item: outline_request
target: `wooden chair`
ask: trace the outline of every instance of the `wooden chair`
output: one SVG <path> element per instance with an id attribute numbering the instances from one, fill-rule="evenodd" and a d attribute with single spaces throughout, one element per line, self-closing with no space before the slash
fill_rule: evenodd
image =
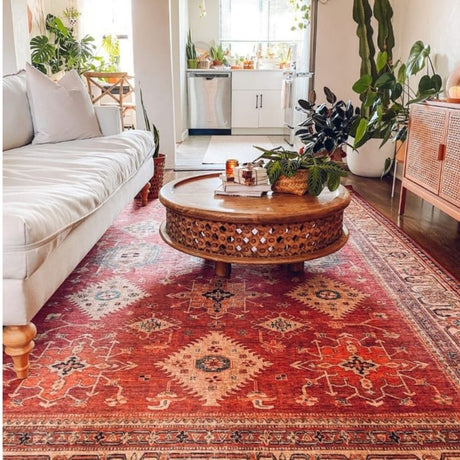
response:
<path id="1" fill-rule="evenodd" d="M 126 120 L 126 115 L 128 111 L 135 110 L 135 104 L 133 100 L 135 90 L 131 80 L 134 78 L 129 76 L 126 72 L 85 72 L 84 75 L 87 81 L 88 90 L 93 104 L 102 105 L 119 105 L 121 109 L 122 123 L 124 129 L 127 125 Z M 133 122 L 129 125 L 133 126 Z"/>

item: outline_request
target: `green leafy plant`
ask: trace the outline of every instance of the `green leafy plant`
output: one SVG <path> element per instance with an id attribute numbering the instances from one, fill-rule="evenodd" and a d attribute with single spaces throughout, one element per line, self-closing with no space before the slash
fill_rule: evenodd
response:
<path id="1" fill-rule="evenodd" d="M 297 30 L 302 30 L 307 28 L 310 22 L 310 18 L 311 8 L 308 0 L 287 0 L 292 9 L 294 13 L 294 22 L 291 28 L 292 31 Z"/>
<path id="2" fill-rule="evenodd" d="M 227 54 L 227 50 L 224 50 L 221 44 L 217 45 L 214 45 L 210 47 L 210 52 L 209 50 L 210 58 L 213 60 L 215 65 L 219 63 L 223 64 L 227 64 L 227 60 L 226 58 Z"/>
<path id="3" fill-rule="evenodd" d="M 351 130 L 359 116 L 359 109 L 354 107 L 350 100 L 346 103 L 342 100 L 338 100 L 336 95 L 327 87 L 324 87 L 324 91 L 328 105 L 324 103 L 316 107 L 316 101 L 307 101 L 302 99 L 298 101 L 299 106 L 299 110 L 307 115 L 306 119 L 299 124 L 300 128 L 296 130 L 296 134 L 305 146 L 305 151 L 314 154 L 327 152 L 329 155 L 336 154 L 336 151 L 346 144 Z M 340 157 L 345 154 L 341 150 Z"/>
<path id="4" fill-rule="evenodd" d="M 105 59 L 101 59 L 101 64 L 98 69 L 99 71 L 104 72 L 118 72 L 120 69 L 120 46 L 119 39 L 114 35 L 104 35 L 102 42 L 102 48 L 107 56 L 109 61 L 105 61 Z"/>
<path id="5" fill-rule="evenodd" d="M 298 170 L 308 170 L 307 180 L 308 188 L 308 193 L 314 196 L 318 196 L 326 185 L 331 192 L 335 190 L 339 187 L 341 177 L 348 175 L 341 165 L 331 160 L 328 155 L 314 155 L 310 152 L 299 152 L 287 150 L 282 147 L 279 147 L 269 150 L 256 146 L 254 147 L 263 152 L 259 159 L 267 160 L 265 166 L 270 183 L 273 184 L 283 175 L 287 177 L 293 177 Z"/>
<path id="6" fill-rule="evenodd" d="M 406 139 L 410 105 L 414 103 L 421 102 L 438 95 L 442 87 L 442 78 L 435 72 L 433 64 L 430 58 L 430 46 L 425 44 L 421 41 L 416 41 L 411 48 L 407 61 L 403 63 L 399 60 L 394 64 L 389 63 L 387 54 L 382 53 L 378 56 L 377 63 L 378 79 L 374 82 L 370 74 L 365 74 L 353 85 L 353 89 L 365 100 L 366 108 L 366 116 L 361 118 L 356 130 L 355 145 L 360 146 L 371 136 L 375 133 L 379 133 L 383 144 L 390 139 L 403 141 Z M 410 78 L 416 75 L 426 67 L 426 73 L 419 80 L 417 88 L 413 89 L 410 85 Z"/>
<path id="7" fill-rule="evenodd" d="M 69 70 L 74 69 L 80 74 L 86 71 L 95 69 L 94 38 L 88 35 L 84 36 L 81 40 L 77 40 L 73 34 L 73 29 L 65 26 L 61 19 L 48 13 L 46 20 L 46 29 L 49 35 L 41 35 L 33 37 L 30 42 L 32 64 L 41 71 L 46 74 L 53 74 L 63 70 Z"/>
<path id="8" fill-rule="evenodd" d="M 368 0 L 354 0 L 353 7 L 353 18 L 358 25 L 356 33 L 359 39 L 359 54 L 361 58 L 360 78 L 353 86 L 353 90 L 359 94 L 361 102 L 360 116 L 350 132 L 354 137 L 354 147 L 358 148 L 372 138 L 382 139 L 381 146 L 390 139 L 404 139 L 406 135 L 409 109 L 409 105 L 415 102 L 420 102 L 436 95 L 441 89 L 442 81 L 439 75 L 435 74 L 433 66 L 429 57 L 430 47 L 425 45 L 420 41 L 415 42 L 410 51 L 408 60 L 405 64 L 400 61 L 393 63 L 393 49 L 395 45 L 395 41 L 392 23 L 393 11 L 389 0 L 373 0 L 373 9 Z M 427 74 L 421 78 L 417 90 L 413 90 L 410 86 L 410 78 L 414 76 L 425 67 L 428 61 Z M 377 35 L 374 37 L 374 31 L 371 24 L 374 19 L 377 25 Z"/>
<path id="9" fill-rule="evenodd" d="M 140 100 L 143 113 L 144 121 L 146 130 L 152 132 L 154 139 L 154 149 L 153 158 L 157 158 L 159 156 L 160 138 L 159 131 L 155 125 L 155 124 L 151 123 L 146 109 L 144 103 L 142 90 L 139 84 Z"/>

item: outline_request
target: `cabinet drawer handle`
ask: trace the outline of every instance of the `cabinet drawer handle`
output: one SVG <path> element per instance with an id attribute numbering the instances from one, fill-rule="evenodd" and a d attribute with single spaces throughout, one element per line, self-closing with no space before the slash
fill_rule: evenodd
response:
<path id="1" fill-rule="evenodd" d="M 260 108 L 258 107 L 259 95 L 256 95 L 256 109 Z"/>
<path id="2" fill-rule="evenodd" d="M 263 95 L 261 93 L 260 95 L 260 107 L 262 110 L 263 106 L 263 98 L 262 100 Z"/>
<path id="3" fill-rule="evenodd" d="M 443 161 L 445 157 L 446 144 L 439 144 L 438 148 L 437 159 L 439 161 Z"/>

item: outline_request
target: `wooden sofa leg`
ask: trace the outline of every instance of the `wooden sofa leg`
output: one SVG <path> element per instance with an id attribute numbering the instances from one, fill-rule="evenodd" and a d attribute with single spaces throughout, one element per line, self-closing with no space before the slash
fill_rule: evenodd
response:
<path id="1" fill-rule="evenodd" d="M 37 333 L 36 326 L 31 322 L 23 326 L 5 326 L 3 329 L 3 343 L 5 346 L 5 353 L 13 358 L 14 369 L 18 378 L 23 379 L 27 377 L 29 366 L 29 354 L 35 345 L 33 340 Z"/>
<path id="2" fill-rule="evenodd" d="M 141 200 L 142 206 L 146 206 L 148 203 L 148 198 L 150 187 L 150 182 L 147 182 L 144 186 L 141 191 Z"/>

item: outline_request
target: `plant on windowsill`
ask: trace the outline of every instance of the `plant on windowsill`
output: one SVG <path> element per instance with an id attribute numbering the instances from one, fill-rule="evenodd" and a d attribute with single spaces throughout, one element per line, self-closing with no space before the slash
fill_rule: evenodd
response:
<path id="1" fill-rule="evenodd" d="M 195 44 L 193 42 L 191 36 L 191 30 L 189 29 L 187 37 L 186 49 L 187 67 L 191 69 L 196 69 L 198 66 L 198 61 L 197 57 Z"/>
<path id="2" fill-rule="evenodd" d="M 227 59 L 226 57 L 228 53 L 228 50 L 224 50 L 221 44 L 215 46 L 214 45 L 210 47 L 210 49 L 209 54 L 212 61 L 214 67 L 219 67 L 223 65 L 228 65 Z"/>
<path id="3" fill-rule="evenodd" d="M 163 184 L 164 172 L 166 155 L 159 152 L 160 146 L 160 138 L 159 131 L 153 122 L 151 123 L 146 110 L 144 103 L 142 90 L 139 83 L 140 101 L 143 113 L 145 128 L 153 134 L 154 142 L 154 151 L 153 155 L 154 169 L 154 175 L 150 181 L 150 185 L 149 198 L 153 199 L 158 198 L 159 192 Z"/>
<path id="4" fill-rule="evenodd" d="M 313 196 L 318 196 L 326 186 L 330 191 L 334 191 L 339 187 L 341 177 L 348 175 L 341 165 L 336 162 L 332 161 L 328 154 L 313 154 L 313 152 L 302 147 L 299 152 L 287 150 L 282 147 L 279 147 L 269 150 L 256 146 L 254 147 L 263 152 L 259 158 L 268 161 L 264 166 L 267 170 L 267 174 L 272 187 L 273 191 L 281 193 L 289 193 L 297 195 L 301 195 L 308 193 Z"/>

